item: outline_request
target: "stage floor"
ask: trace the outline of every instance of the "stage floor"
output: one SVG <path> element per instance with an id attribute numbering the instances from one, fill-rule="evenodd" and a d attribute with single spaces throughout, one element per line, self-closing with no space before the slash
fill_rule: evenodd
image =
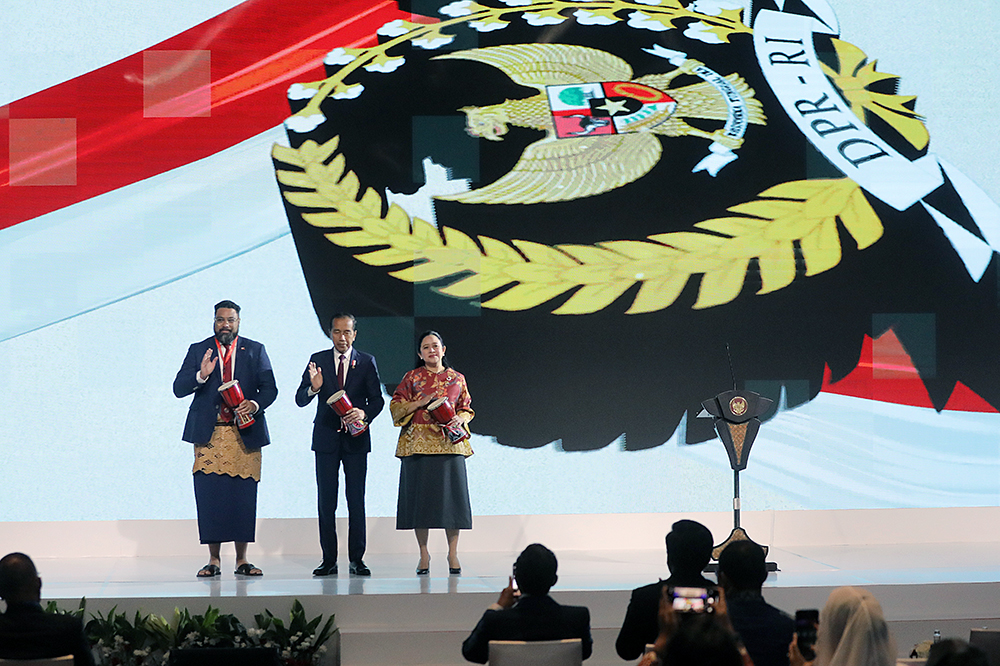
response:
<path id="1" fill-rule="evenodd" d="M 351 577 L 343 560 L 338 577 L 313 578 L 311 571 L 319 562 L 314 519 L 271 519 L 258 521 L 257 542 L 250 547 L 250 559 L 265 571 L 263 578 L 234 577 L 233 546 L 223 545 L 223 576 L 199 580 L 194 575 L 207 560 L 207 548 L 198 545 L 195 521 L 130 521 L 39 523 L 5 523 L 0 530 L 0 551 L 17 550 L 33 556 L 43 579 L 43 598 L 72 609 L 85 596 L 88 614 L 142 611 L 172 618 L 176 607 L 202 614 L 209 605 L 237 616 L 247 625 L 265 608 L 282 617 L 297 598 L 310 616 L 336 614 L 341 663 L 356 666 L 460 666 L 460 644 L 505 584 L 517 554 L 526 544 L 539 541 L 554 549 L 559 559 L 559 580 L 552 593 L 557 602 L 589 607 L 595 651 L 587 666 L 621 666 L 613 646 L 633 589 L 667 576 L 663 536 L 675 519 L 692 518 L 708 526 L 716 537 L 727 535 L 732 525 L 729 513 L 697 514 L 608 514 L 479 517 L 475 529 L 461 535 L 462 576 L 448 576 L 443 533 L 431 535 L 431 576 L 416 577 L 417 555 L 412 533 L 395 531 L 393 518 L 369 518 L 367 563 L 374 573 L 371 578 Z M 993 527 L 1000 523 L 1000 507 L 949 509 L 809 511 L 743 513 L 748 533 L 775 545 L 768 557 L 781 569 L 767 578 L 763 595 L 772 604 L 792 614 L 799 608 L 822 608 L 831 589 L 844 585 L 866 586 L 880 600 L 901 655 L 939 629 L 943 636 L 967 637 L 972 627 L 1000 628 L 1000 542 Z"/>
<path id="2" fill-rule="evenodd" d="M 416 554 L 382 553 L 365 558 L 374 575 L 369 578 L 348 575 L 346 562 L 341 562 L 339 575 L 321 578 L 310 575 L 319 558 L 301 555 L 255 555 L 251 544 L 250 559 L 266 572 L 261 578 L 235 577 L 232 546 L 223 548 L 223 576 L 207 580 L 195 578 L 195 573 L 208 559 L 188 556 L 148 557 L 39 558 L 36 563 L 44 580 L 46 598 L 68 599 L 209 597 L 432 594 L 497 593 L 505 584 L 516 552 L 475 552 L 461 554 L 463 575 L 449 577 L 444 553 L 433 554 L 430 577 L 415 576 Z M 806 546 L 791 551 L 773 547 L 767 559 L 777 562 L 780 570 L 769 577 L 766 586 L 772 588 L 992 583 L 1000 580 L 1000 542 L 854 546 Z M 667 575 L 664 551 L 644 550 L 559 551 L 559 590 L 583 592 L 629 590 Z"/>

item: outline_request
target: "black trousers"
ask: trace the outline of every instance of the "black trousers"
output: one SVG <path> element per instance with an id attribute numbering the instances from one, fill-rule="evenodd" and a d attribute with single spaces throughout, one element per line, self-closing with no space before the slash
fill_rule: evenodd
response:
<path id="1" fill-rule="evenodd" d="M 338 502 L 340 466 L 344 468 L 345 489 L 348 511 L 348 557 L 351 562 L 359 561 L 363 558 L 366 548 L 365 487 L 367 468 L 367 453 L 331 453 L 315 452 L 320 542 L 324 564 L 331 565 L 337 563 L 338 545 L 336 526 L 336 511 Z"/>

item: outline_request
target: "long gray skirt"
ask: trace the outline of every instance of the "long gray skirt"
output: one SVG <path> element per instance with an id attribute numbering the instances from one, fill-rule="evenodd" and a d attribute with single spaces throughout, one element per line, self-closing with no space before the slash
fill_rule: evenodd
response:
<path id="1" fill-rule="evenodd" d="M 472 529 L 472 517 L 466 470 L 465 457 L 459 454 L 443 454 L 427 455 L 417 454 L 401 458 L 396 529 L 431 528 Z"/>

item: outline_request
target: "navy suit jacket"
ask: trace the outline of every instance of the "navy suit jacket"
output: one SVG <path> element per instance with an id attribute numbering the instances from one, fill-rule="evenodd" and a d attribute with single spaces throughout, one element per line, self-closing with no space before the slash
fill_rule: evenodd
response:
<path id="1" fill-rule="evenodd" d="M 665 587 L 700 587 L 713 589 L 717 587 L 716 583 L 698 574 L 689 575 L 675 574 L 667 579 L 634 589 L 631 596 L 624 621 L 616 641 L 616 651 L 622 659 L 632 661 L 642 656 L 646 645 L 653 643 L 659 634 L 659 611 L 662 592 Z"/>
<path id="2" fill-rule="evenodd" d="M 219 359 L 214 336 L 191 345 L 173 384 L 173 390 L 178 399 L 194 393 L 186 419 L 182 439 L 195 444 L 205 444 L 210 441 L 217 419 L 222 397 L 218 390 L 221 383 L 221 360 L 217 360 L 216 366 L 205 384 L 198 384 L 197 377 L 203 356 L 208 349 L 214 349 L 213 357 Z M 264 410 L 274 402 L 278 393 L 272 368 L 263 344 L 240 336 L 237 340 L 234 379 L 239 380 L 244 397 L 257 403 L 260 409 L 253 415 L 255 422 L 247 428 L 239 430 L 247 449 L 258 449 L 270 443 Z"/>
<path id="3" fill-rule="evenodd" d="M 483 664 L 487 663 L 489 653 L 488 645 L 491 640 L 544 641 L 578 638 L 582 639 L 582 659 L 588 659 L 592 652 L 593 642 L 591 634 L 589 610 L 585 607 L 560 605 L 548 595 L 522 597 L 512 608 L 501 610 L 487 610 L 468 638 L 462 644 L 462 654 L 466 660 Z"/>
<path id="4" fill-rule="evenodd" d="M 7 612 L 0 616 L 0 658 L 9 659 L 32 659 L 51 658 L 73 654 L 75 666 L 93 666 L 94 660 L 88 643 L 85 637 L 82 621 L 74 616 L 45 613 L 39 604 L 29 603 L 8 604 Z"/>
<path id="5" fill-rule="evenodd" d="M 327 399 L 338 390 L 336 352 L 333 348 L 314 353 L 309 360 L 322 369 L 323 383 L 318 394 L 311 396 L 307 393 L 311 385 L 308 366 L 304 372 L 295 396 L 296 404 L 304 408 L 313 398 L 318 398 L 312 441 L 312 451 L 326 453 L 366 453 L 371 451 L 370 429 L 355 437 L 342 430 L 340 418 L 327 403 Z M 382 389 L 375 358 L 371 355 L 352 348 L 344 390 L 354 406 L 364 411 L 369 423 L 382 411 L 384 404 Z"/>
<path id="6" fill-rule="evenodd" d="M 726 602 L 728 615 L 734 628 L 741 638 L 755 666 L 789 666 L 788 647 L 791 642 L 795 629 L 795 620 L 779 609 L 767 604 L 759 592 L 733 591 L 727 593 Z"/>

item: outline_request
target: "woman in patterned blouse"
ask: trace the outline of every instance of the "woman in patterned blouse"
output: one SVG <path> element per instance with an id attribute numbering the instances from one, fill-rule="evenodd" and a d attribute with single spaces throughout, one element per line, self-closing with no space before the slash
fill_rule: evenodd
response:
<path id="1" fill-rule="evenodd" d="M 465 462 L 473 453 L 468 437 L 454 443 L 425 407 L 437 398 L 447 397 L 456 412 L 449 425 L 457 427 L 468 433 L 468 423 L 474 416 L 465 377 L 450 367 L 445 356 L 446 348 L 440 333 L 428 330 L 418 338 L 418 362 L 416 368 L 406 374 L 394 393 L 389 407 L 395 425 L 402 427 L 396 452 L 401 462 L 396 529 L 414 529 L 421 557 L 417 566 L 417 575 L 429 574 L 428 530 L 432 528 L 444 528 L 447 536 L 449 573 L 455 575 L 462 573 L 457 554 L 459 530 L 472 528 L 472 521 Z"/>

